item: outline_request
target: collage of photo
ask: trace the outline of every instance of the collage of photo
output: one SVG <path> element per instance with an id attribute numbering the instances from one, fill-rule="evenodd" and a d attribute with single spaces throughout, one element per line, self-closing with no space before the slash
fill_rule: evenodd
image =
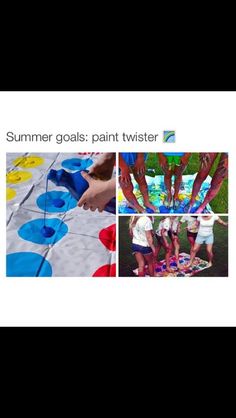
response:
<path id="1" fill-rule="evenodd" d="M 6 277 L 193 277 L 228 277 L 228 153 L 187 153 L 183 152 L 151 153 L 84 153 L 7 153 L 6 170 L 7 240 L 6 269 Z M 119 248 L 116 250 L 116 235 L 119 236 Z"/>

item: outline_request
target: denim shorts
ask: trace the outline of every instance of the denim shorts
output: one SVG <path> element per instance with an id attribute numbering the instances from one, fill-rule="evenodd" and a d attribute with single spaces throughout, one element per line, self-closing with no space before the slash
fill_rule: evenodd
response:
<path id="1" fill-rule="evenodd" d="M 151 254 L 152 253 L 152 249 L 149 247 L 147 247 L 136 244 L 133 243 L 132 246 L 132 252 L 133 254 L 137 252 L 138 252 L 145 255 L 147 254 Z"/>
<path id="2" fill-rule="evenodd" d="M 214 240 L 214 236 L 213 234 L 206 236 L 202 236 L 199 234 L 198 233 L 195 243 L 199 244 L 203 244 L 205 241 L 205 244 L 213 244 Z"/>

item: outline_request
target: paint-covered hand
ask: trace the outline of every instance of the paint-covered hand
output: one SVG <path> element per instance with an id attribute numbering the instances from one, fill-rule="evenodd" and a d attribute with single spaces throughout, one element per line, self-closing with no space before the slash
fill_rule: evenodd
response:
<path id="1" fill-rule="evenodd" d="M 116 183 L 115 178 L 106 181 L 95 179 L 85 172 L 81 172 L 81 174 L 84 178 L 89 184 L 89 188 L 84 192 L 78 203 L 78 206 L 86 210 L 90 209 L 91 211 L 95 211 L 97 208 L 100 213 L 104 210 L 108 202 L 115 196 L 116 192 Z"/>
<path id="2" fill-rule="evenodd" d="M 166 156 L 165 156 L 161 153 L 159 153 L 158 156 L 159 164 L 164 173 L 167 173 L 169 170 L 168 162 Z"/>
<path id="3" fill-rule="evenodd" d="M 144 154 L 142 153 L 138 153 L 138 155 L 134 165 L 134 169 L 138 176 L 141 176 L 145 174 L 146 167 L 145 169 Z"/>
<path id="4" fill-rule="evenodd" d="M 131 184 L 131 180 L 130 171 L 128 166 L 124 166 L 121 170 L 121 174 L 119 179 L 121 187 L 125 187 L 127 185 Z"/>
<path id="5" fill-rule="evenodd" d="M 209 165 L 211 162 L 211 153 L 199 153 L 200 167 L 200 169 L 206 169 Z"/>

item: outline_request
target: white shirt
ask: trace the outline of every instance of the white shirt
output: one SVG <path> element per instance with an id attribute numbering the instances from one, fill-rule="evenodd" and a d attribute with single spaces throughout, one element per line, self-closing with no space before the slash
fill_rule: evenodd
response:
<path id="1" fill-rule="evenodd" d="M 219 219 L 219 216 L 217 215 L 212 215 L 210 219 L 206 219 L 201 216 L 200 216 L 196 219 L 200 222 L 199 231 L 198 230 L 199 235 L 204 236 L 208 236 L 212 234 L 213 232 L 213 230 L 214 222 Z"/>
<path id="2" fill-rule="evenodd" d="M 183 216 L 180 221 L 182 223 L 187 222 L 187 230 L 190 232 L 194 233 L 198 232 L 198 227 L 196 222 L 197 220 L 198 219 L 191 216 L 186 216 L 188 215 L 184 216 Z"/>
<path id="3" fill-rule="evenodd" d="M 168 234 L 168 232 L 170 228 L 170 218 L 166 218 L 164 219 L 159 223 L 158 228 L 156 231 L 157 235 L 160 236 L 161 236 L 161 232 L 164 228 L 165 230 L 165 231 L 164 235 L 167 236 Z"/>
<path id="4" fill-rule="evenodd" d="M 132 229 L 133 236 L 132 243 L 147 247 L 149 247 L 149 244 L 146 235 L 146 231 L 154 230 L 153 229 L 153 228 L 151 220 L 146 216 L 141 216 L 138 220 L 135 225 Z"/>
<path id="5" fill-rule="evenodd" d="M 176 218 L 171 218 L 171 230 L 175 233 L 179 232 L 178 231 L 179 222 L 179 218 L 178 217 Z"/>

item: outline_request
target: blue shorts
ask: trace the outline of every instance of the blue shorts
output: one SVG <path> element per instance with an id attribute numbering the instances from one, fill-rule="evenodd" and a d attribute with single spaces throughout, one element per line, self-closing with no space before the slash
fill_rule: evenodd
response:
<path id="1" fill-rule="evenodd" d="M 213 234 L 206 236 L 201 236 L 199 233 L 196 238 L 196 239 L 195 243 L 199 244 L 203 244 L 205 241 L 205 244 L 213 244 L 214 240 L 214 236 Z"/>
<path id="2" fill-rule="evenodd" d="M 124 160 L 128 166 L 133 166 L 135 163 L 136 162 L 138 153 L 131 153 L 127 152 L 129 153 L 121 153 L 121 155 Z M 144 153 L 144 161 L 146 161 L 147 157 L 147 153 Z"/>
<path id="3" fill-rule="evenodd" d="M 138 252 L 144 255 L 149 254 L 153 253 L 152 252 L 152 249 L 149 247 L 147 247 L 136 244 L 133 243 L 132 246 L 132 252 L 133 254 L 137 252 Z"/>

